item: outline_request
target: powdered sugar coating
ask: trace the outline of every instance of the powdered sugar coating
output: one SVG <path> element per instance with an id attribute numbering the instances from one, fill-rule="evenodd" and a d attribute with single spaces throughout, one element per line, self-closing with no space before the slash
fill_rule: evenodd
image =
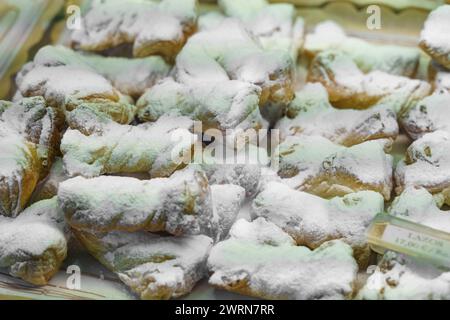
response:
<path id="1" fill-rule="evenodd" d="M 211 184 L 234 184 L 244 188 L 247 196 L 252 196 L 256 194 L 258 190 L 258 186 L 261 178 L 261 169 L 269 164 L 270 161 L 267 155 L 267 150 L 255 146 L 251 144 L 247 144 L 242 148 L 236 151 L 232 148 L 226 148 L 222 159 L 221 152 L 211 156 L 209 148 L 205 148 L 201 165 L 205 172 Z M 217 150 L 222 150 L 222 148 L 217 148 Z"/>
<path id="2" fill-rule="evenodd" d="M 136 107 L 131 104 L 129 100 L 116 90 L 108 80 L 93 70 L 70 65 L 59 65 L 48 67 L 41 65 L 35 66 L 32 64 L 27 64 L 17 76 L 16 81 L 20 95 L 24 97 L 29 97 L 42 96 L 48 104 L 65 112 L 75 109 L 82 103 L 90 103 L 119 123 L 130 123 L 134 118 Z"/>
<path id="3" fill-rule="evenodd" d="M 140 180 L 128 177 L 103 176 L 91 179 L 80 177 L 73 178 L 60 183 L 58 194 L 58 201 L 66 216 L 67 221 L 73 228 L 90 232 L 128 231 L 130 232 L 142 230 L 155 232 L 163 230 L 175 235 L 188 234 L 213 234 L 216 227 L 214 223 L 210 189 L 205 174 L 200 170 L 190 167 L 175 173 L 169 178 L 157 178 L 149 180 Z"/>
<path id="4" fill-rule="evenodd" d="M 192 147 L 197 137 L 190 133 L 186 125 L 191 126 L 189 119 L 169 117 L 162 117 L 155 123 L 136 126 L 120 125 L 110 121 L 103 125 L 98 126 L 94 125 L 92 134 L 88 135 L 77 130 L 68 129 L 65 133 L 61 142 L 61 148 L 65 169 L 70 176 L 81 175 L 88 177 L 92 177 L 107 173 L 150 173 L 153 177 L 162 176 L 168 176 L 187 161 Z M 92 127 L 85 123 L 81 127 Z"/>
<path id="5" fill-rule="evenodd" d="M 72 33 L 72 42 L 73 46 L 90 51 L 100 51 L 113 48 L 125 44 L 132 45 L 133 56 L 138 57 L 160 54 L 169 59 L 173 59 L 185 42 L 187 37 L 195 30 L 196 18 L 196 0 L 171 0 L 151 1 L 137 0 L 125 1 L 116 0 L 114 1 L 95 1 L 82 19 L 82 28 Z"/>
<path id="6" fill-rule="evenodd" d="M 278 174 L 283 178 L 283 182 L 296 189 L 309 192 L 327 198 L 338 196 L 357 191 L 370 190 L 381 193 L 385 199 L 389 200 L 393 185 L 392 178 L 392 156 L 385 154 L 382 141 L 375 140 L 348 147 L 338 145 L 320 136 L 290 136 L 283 143 L 279 145 L 271 161 L 279 161 Z"/>
<path id="7" fill-rule="evenodd" d="M 260 113 L 258 104 L 261 91 L 259 87 L 245 82 L 235 80 L 214 82 L 200 82 L 193 84 L 176 83 L 172 78 L 167 78 L 149 90 L 141 97 L 137 103 L 138 111 L 137 115 L 140 121 L 155 121 L 164 115 L 186 116 L 196 121 L 201 121 L 203 130 L 214 128 L 224 131 L 234 129 L 239 129 L 246 130 L 251 128 L 256 129 L 267 126 Z"/>
<path id="8" fill-rule="evenodd" d="M 404 114 L 400 119 L 402 126 L 407 132 L 409 136 L 416 140 L 423 136 L 424 134 L 440 130 L 450 132 L 450 92 L 443 89 L 435 92 L 431 95 L 419 101 Z"/>
<path id="9" fill-rule="evenodd" d="M 242 204 L 245 198 L 245 189 L 237 185 L 231 184 L 222 184 L 224 185 L 213 184 L 211 187 L 211 192 L 214 216 L 217 220 L 218 232 L 216 237 L 218 241 L 225 239 L 228 235 L 230 229 L 234 223 L 237 217 Z"/>
<path id="10" fill-rule="evenodd" d="M 356 277 L 357 266 L 352 256 L 352 250 L 348 245 L 338 240 L 327 242 L 312 252 L 306 247 L 295 246 L 293 239 L 272 223 L 261 218 L 251 222 L 241 219 L 234 224 L 230 232 L 230 238 L 215 245 L 211 251 L 208 261 L 208 268 L 212 275 L 209 280 L 209 284 L 231 291 L 262 298 L 271 299 L 343 299 L 349 297 L 352 292 L 352 284 Z"/>
<path id="11" fill-rule="evenodd" d="M 420 47 L 435 60 L 445 67 L 450 67 L 450 36 L 448 32 L 450 28 L 450 5 L 442 5 L 430 13 L 425 23 L 421 33 Z"/>
<path id="12" fill-rule="evenodd" d="M 320 23 L 316 25 L 314 30 L 305 36 L 304 51 L 311 58 L 322 51 L 331 50 L 339 50 L 350 56 L 359 68 L 365 73 L 377 70 L 395 75 L 400 75 L 408 77 L 413 77 L 417 70 L 419 64 L 420 52 L 418 49 L 394 45 L 375 45 L 358 38 L 347 36 L 343 28 L 335 22 L 329 20 Z"/>
<path id="13" fill-rule="evenodd" d="M 405 159 L 398 163 L 395 174 L 396 182 L 396 193 L 399 194 L 408 187 L 423 187 L 433 194 L 442 194 L 445 198 L 445 203 L 450 204 L 450 154 L 448 151 L 450 147 L 450 133 L 445 131 L 434 131 L 436 132 L 426 134 L 421 138 L 413 142 L 408 148 L 406 154 Z"/>
<path id="14" fill-rule="evenodd" d="M 15 216 L 25 207 L 39 179 L 46 175 L 53 161 L 59 141 L 62 121 L 55 110 L 48 107 L 42 97 L 25 98 L 15 103 L 2 102 L 4 108 L 0 115 L 0 215 Z"/>
<path id="15" fill-rule="evenodd" d="M 145 90 L 153 86 L 159 80 L 167 76 L 171 68 L 160 56 L 153 56 L 145 58 L 139 58 L 131 59 L 115 57 L 103 57 L 98 55 L 81 53 L 62 46 L 44 46 L 35 55 L 33 62 L 33 67 L 43 66 L 47 67 L 62 66 L 71 66 L 92 71 L 104 77 L 111 82 L 114 88 L 118 89 L 122 93 L 130 96 L 137 97 L 143 94 Z"/>
<path id="16" fill-rule="evenodd" d="M 350 146 L 370 140 L 379 139 L 389 139 L 392 143 L 398 134 L 398 126 L 395 113 L 391 110 L 391 106 L 384 103 L 380 103 L 366 110 L 344 110 L 336 109 L 328 102 L 328 93 L 321 83 L 307 83 L 300 91 L 296 92 L 296 98 L 288 105 L 285 117 L 278 121 L 275 128 L 280 130 L 282 140 L 291 135 L 320 135 L 336 143 L 346 146 Z"/>
<path id="17" fill-rule="evenodd" d="M 400 113 L 407 109 L 412 103 L 428 95 L 431 89 L 430 85 L 424 81 L 393 75 L 380 71 L 372 71 L 366 74 L 361 71 L 351 57 L 340 51 L 327 50 L 317 54 L 312 63 L 308 75 L 308 81 L 322 83 L 328 92 L 330 101 L 334 106 L 342 108 L 349 108 L 364 109 L 373 105 L 383 99 L 389 99 L 388 102 L 393 110 Z"/>
<path id="18" fill-rule="evenodd" d="M 275 49 L 282 50 L 291 54 L 294 61 L 297 59 L 297 55 L 300 48 L 303 43 L 304 25 L 303 18 L 297 17 L 294 5 L 285 3 L 270 4 L 265 0 L 249 0 L 245 1 L 219 0 L 218 4 L 226 16 L 240 19 L 254 36 L 259 40 L 264 48 L 268 50 Z"/>
<path id="19" fill-rule="evenodd" d="M 252 206 L 252 213 L 254 217 L 263 217 L 280 227 L 294 239 L 298 245 L 304 245 L 310 248 L 317 248 L 326 241 L 334 239 L 340 239 L 347 243 L 353 248 L 355 257 L 361 264 L 366 264 L 369 256 L 369 249 L 366 238 L 366 230 L 376 214 L 384 212 L 384 199 L 380 194 L 370 191 L 362 191 L 348 194 L 342 197 L 337 197 L 327 200 L 314 195 L 292 189 L 283 183 L 271 182 L 266 187 L 254 200 Z"/>
<path id="20" fill-rule="evenodd" d="M 450 272 L 443 272 L 429 263 L 421 262 L 393 252 L 388 252 L 383 258 L 374 274 L 369 277 L 366 284 L 358 294 L 358 299 L 377 300 L 381 299 L 388 300 L 446 300 L 450 299 Z"/>
<path id="21" fill-rule="evenodd" d="M 294 65 L 292 59 L 289 54 L 281 50 L 264 50 L 239 20 L 231 18 L 227 18 L 214 28 L 201 31 L 191 37 L 176 58 L 175 77 L 177 82 L 193 85 L 199 83 L 208 83 L 238 80 L 259 86 L 262 90 L 260 101 L 261 106 L 267 101 L 282 102 L 286 103 L 291 100 L 293 87 L 292 80 Z"/>
<path id="22" fill-rule="evenodd" d="M 450 213 L 440 209 L 440 205 L 443 203 L 438 203 L 440 199 L 435 199 L 432 194 L 428 192 L 425 188 L 419 188 L 409 187 L 404 190 L 400 196 L 396 197 L 389 209 L 388 214 L 423 225 L 435 229 L 450 233 Z"/>
<path id="23" fill-rule="evenodd" d="M 11 275 L 21 278 L 26 281 L 36 285 L 44 285 L 58 271 L 61 263 L 65 259 L 67 252 L 67 245 L 64 218 L 57 206 L 56 198 L 36 203 L 25 210 L 21 215 L 14 219 L 10 218 L 0 217 L 0 267 L 5 268 Z"/>
<path id="24" fill-rule="evenodd" d="M 161 236 L 144 232 L 129 233 L 116 231 L 103 235 L 96 235 L 77 231 L 77 236 L 92 254 L 109 269 L 116 273 L 125 284 L 142 299 L 167 299 L 180 297 L 190 292 L 198 280 L 204 277 L 206 270 L 206 260 L 213 241 L 210 238 L 202 235 L 173 237 Z"/>

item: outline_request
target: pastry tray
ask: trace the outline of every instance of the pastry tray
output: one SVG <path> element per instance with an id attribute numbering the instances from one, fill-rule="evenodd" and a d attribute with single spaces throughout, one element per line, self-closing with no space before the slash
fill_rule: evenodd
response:
<path id="1" fill-rule="evenodd" d="M 416 47 L 422 25 L 431 9 L 446 1 L 402 0 L 398 1 L 376 0 L 333 1 L 321 0 L 294 0 L 290 1 L 270 1 L 274 2 L 291 2 L 297 4 L 298 14 L 304 18 L 308 30 L 320 21 L 333 20 L 342 25 L 349 35 L 359 37 L 375 43 L 393 43 Z M 126 288 L 115 275 L 110 272 L 83 250 L 74 239 L 70 244 L 68 257 L 59 271 L 46 286 L 38 287 L 33 286 L 0 271 L 0 299 L 137 299 Z M 251 299 L 248 297 L 215 289 L 207 284 L 205 279 L 197 284 L 193 291 L 181 299 Z M 366 27 L 366 20 L 368 16 L 366 9 L 369 2 L 373 4 L 380 4 L 382 20 L 382 29 L 370 31 Z M 49 33 L 49 43 L 67 43 L 67 33 L 64 18 L 54 23 Z M 68 289 L 66 281 L 71 276 L 66 272 L 67 266 L 76 265 L 81 269 L 81 286 L 82 290 Z M 410 142 L 406 135 L 400 135 L 394 143 L 392 153 L 396 162 L 401 158 Z M 426 80 L 429 58 L 423 54 L 417 77 Z M 300 59 L 298 64 L 297 81 L 299 88 L 305 82 L 306 67 Z M 200 13 L 217 10 L 216 4 L 212 1 L 200 1 Z M 247 202 L 241 210 L 240 217 L 249 217 L 250 202 Z M 80 5 L 83 10 L 91 0 L 68 1 L 66 5 L 75 3 Z M 26 61 L 25 57 L 15 59 L 13 69 L 17 71 L 22 64 Z M 61 1 L 47 1 L 41 0 L 49 6 L 52 2 L 52 14 Z M 357 281 L 363 284 L 368 276 L 365 272 L 361 272 Z M 37 36 L 44 31 L 31 28 L 28 32 Z M 4 36 L 1 21 L 0 26 L 0 40 Z M 0 88 L 0 96 L 5 90 L 3 82 Z M 21 3 L 28 0 L 17 1 L 7 0 L 13 2 Z M 0 51 L 5 46 L 1 40 Z M 39 22 L 34 23 L 36 29 Z M 47 17 L 52 16 L 49 12 Z"/>

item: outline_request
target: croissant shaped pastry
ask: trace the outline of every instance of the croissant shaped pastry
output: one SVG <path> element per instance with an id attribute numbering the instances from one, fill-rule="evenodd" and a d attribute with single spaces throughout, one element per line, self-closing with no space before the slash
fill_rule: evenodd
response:
<path id="1" fill-rule="evenodd" d="M 364 40 L 346 35 L 342 27 L 330 20 L 319 23 L 312 32 L 306 35 L 303 49 L 307 57 L 313 59 L 319 52 L 330 50 L 338 50 L 344 53 L 350 57 L 362 72 L 366 73 L 377 70 L 391 74 L 409 77 L 414 77 L 419 66 L 420 54 L 420 50 L 403 46 L 391 45 L 375 45 Z"/>
<path id="2" fill-rule="evenodd" d="M 15 103 L 5 102 L 0 102 L 2 106 L 0 113 L 0 148 L 1 152 L 0 159 L 1 164 L 0 177 L 0 215 L 17 216 L 28 201 L 38 181 L 47 174 L 53 162 L 53 158 L 57 152 L 62 128 L 62 119 L 56 110 L 48 107 L 42 97 L 27 98 Z"/>
<path id="3" fill-rule="evenodd" d="M 382 194 L 385 199 L 389 201 L 393 185 L 392 178 L 392 170 L 393 160 L 391 155 L 384 153 L 382 141 L 369 141 L 350 147 L 339 146 L 320 136 L 291 136 L 278 146 L 272 158 L 272 165 L 278 165 L 278 174 L 286 184 L 295 189 L 308 192 L 326 198 L 330 198 L 358 191 L 371 190 Z"/>
<path id="4" fill-rule="evenodd" d="M 407 149 L 405 158 L 398 163 L 395 173 L 396 185 L 395 192 L 399 194 L 409 187 L 422 187 L 426 189 L 434 195 L 443 197 L 446 204 L 450 205 L 450 154 L 448 151 L 450 147 L 450 133 L 438 130 L 432 133 L 427 134 L 412 143 Z"/>
<path id="5" fill-rule="evenodd" d="M 118 124 L 93 112 L 88 107 L 82 106 L 68 117 L 74 129 L 68 129 L 65 133 L 61 142 L 61 150 L 63 154 L 64 168 L 69 176 L 81 175 L 87 177 L 94 177 L 103 174 L 126 173 L 146 173 L 154 177 L 168 176 L 176 170 L 183 167 L 190 161 L 192 149 L 197 137 L 189 132 L 193 122 L 187 118 L 163 117 L 154 123 L 135 126 Z"/>
<path id="6" fill-rule="evenodd" d="M 79 177 L 73 178 L 60 183 L 58 193 L 58 199 L 60 206 L 64 212 L 69 225 L 75 230 L 97 232 L 125 231 L 132 232 L 141 230 L 154 232 L 165 231 L 174 235 L 191 234 L 204 234 L 211 235 L 216 233 L 211 200 L 211 193 L 206 176 L 202 171 L 193 167 L 189 167 L 183 170 L 176 172 L 169 178 L 159 178 L 144 180 L 128 177 L 103 176 L 90 179 Z"/>
<path id="7" fill-rule="evenodd" d="M 25 66 L 23 73 L 29 72 L 34 68 L 63 66 L 74 67 L 91 71 L 100 75 L 107 79 L 112 85 L 112 86 L 123 94 L 137 98 L 141 96 L 146 90 L 151 87 L 158 81 L 166 77 L 172 67 L 159 56 L 154 56 L 143 58 L 130 59 L 118 57 L 105 57 L 93 54 L 81 53 L 60 45 L 58 46 L 43 46 L 36 54 L 32 63 Z"/>
<path id="8" fill-rule="evenodd" d="M 16 80 L 18 91 L 15 98 L 42 96 L 49 105 L 65 112 L 70 112 L 77 108 L 81 103 L 88 103 L 97 110 L 102 112 L 118 123 L 127 124 L 133 120 L 136 112 L 136 107 L 130 103 L 130 98 L 122 94 L 103 76 L 89 68 L 81 67 L 74 65 L 61 65 L 57 64 L 49 67 L 42 65 L 27 64 L 20 72 L 17 76 Z"/>
<path id="9" fill-rule="evenodd" d="M 241 219 L 234 224 L 230 232 L 230 236 L 227 240 L 220 242 L 213 247 L 208 258 L 208 270 L 212 274 L 209 280 L 210 284 L 219 288 L 238 293 L 266 299 L 343 299 L 351 297 L 353 290 L 352 286 L 357 272 L 357 265 L 352 256 L 352 248 L 340 240 L 326 242 L 313 251 L 306 247 L 296 246 L 294 240 L 277 226 L 262 217 L 252 222 Z"/>
<path id="10" fill-rule="evenodd" d="M 389 252 L 384 255 L 377 269 L 368 279 L 365 285 L 358 294 L 357 298 L 368 300 L 446 300 L 450 299 L 450 273 L 441 270 L 428 263 L 419 261 L 409 257 L 393 252 Z"/>
<path id="11" fill-rule="evenodd" d="M 245 26 L 259 41 L 264 48 L 269 50 L 274 49 L 279 49 L 289 53 L 296 62 L 299 49 L 301 48 L 304 38 L 304 22 L 302 18 L 296 16 L 295 5 L 284 3 L 278 3 L 270 4 L 265 0 L 249 0 L 245 1 L 219 0 L 218 3 L 219 7 L 223 13 L 213 12 L 208 13 L 199 17 L 199 29 L 204 30 L 218 25 L 227 17 L 232 17 L 237 18 L 243 22 Z"/>
<path id="12" fill-rule="evenodd" d="M 65 229 L 64 217 L 58 209 L 56 197 L 48 200 L 44 200 L 36 203 L 26 209 L 16 218 L 0 217 L 0 268 L 4 268 L 10 274 L 15 277 L 18 277 L 30 283 L 37 285 L 44 285 L 58 270 L 67 253 L 67 233 Z"/>
<path id="13" fill-rule="evenodd" d="M 403 127 L 411 138 L 415 140 L 428 133 L 433 132 L 438 130 L 442 130 L 450 133 L 450 91 L 443 90 L 436 91 L 431 95 L 419 101 L 404 114 L 399 119 Z"/>
<path id="14" fill-rule="evenodd" d="M 125 45 L 131 47 L 133 57 L 143 57 L 151 55 L 160 55 L 171 61 L 182 47 L 186 40 L 196 30 L 196 0 L 130 0 L 126 1 L 118 0 L 109 1 L 95 1 L 82 18 L 82 27 L 72 33 L 71 40 L 73 46 L 80 49 L 90 51 L 103 51 Z"/>
<path id="15" fill-rule="evenodd" d="M 214 28 L 203 30 L 191 36 L 177 57 L 174 74 L 177 82 L 192 85 L 211 85 L 216 82 L 223 82 L 231 80 L 237 80 L 252 84 L 261 88 L 259 103 L 261 106 L 268 102 L 288 103 L 293 97 L 293 82 L 294 64 L 290 54 L 282 50 L 264 50 L 240 21 L 232 18 L 226 18 Z"/>
<path id="16" fill-rule="evenodd" d="M 109 269 L 117 274 L 121 281 L 142 299 L 167 299 L 180 297 L 190 292 L 198 281 L 206 275 L 206 260 L 212 244 L 212 239 L 203 235 L 196 235 L 175 237 L 158 235 L 145 232 L 136 232 L 132 233 L 116 231 L 100 236 L 81 231 L 75 231 L 77 236 L 92 255 Z"/>
<path id="17" fill-rule="evenodd" d="M 450 5 L 442 5 L 432 11 L 425 22 L 421 35 L 419 46 L 436 61 L 443 66 L 450 68 L 450 36 L 448 33 L 450 26 Z"/>
<path id="18" fill-rule="evenodd" d="M 279 130 L 283 141 L 287 136 L 302 135 L 317 135 L 322 136 L 336 143 L 346 146 L 350 146 L 370 140 L 381 139 L 388 139 L 390 146 L 398 134 L 398 126 L 395 112 L 391 110 L 390 105 L 381 102 L 371 108 L 363 110 L 336 109 L 329 102 L 328 93 L 321 83 L 307 83 L 301 90 L 297 92 L 295 98 L 287 107 L 286 116 L 278 121 L 275 128 Z"/>
<path id="19" fill-rule="evenodd" d="M 332 50 L 328 50 L 317 54 L 311 64 L 308 74 L 308 81 L 313 82 L 321 82 L 328 92 L 330 101 L 335 107 L 342 108 L 365 109 L 377 103 L 382 99 L 386 100 L 393 110 L 400 113 L 405 110 L 416 101 L 426 96 L 430 93 L 431 87 L 427 82 L 400 76 L 390 74 L 380 71 L 375 70 L 365 74 L 358 67 L 350 56 L 340 51 Z"/>
<path id="20" fill-rule="evenodd" d="M 240 129 L 244 131 L 248 129 L 259 129 L 267 126 L 266 122 L 261 116 L 258 103 L 261 91 L 259 87 L 242 81 L 232 80 L 190 85 L 176 82 L 172 78 L 167 78 L 150 89 L 138 100 L 137 105 L 138 110 L 137 115 L 138 119 L 143 122 L 156 120 L 165 115 L 178 116 L 185 116 L 196 121 L 201 121 L 203 132 L 211 128 L 223 131 L 229 130 Z"/>
<path id="21" fill-rule="evenodd" d="M 399 218 L 413 222 L 438 230 L 450 233 L 450 214 L 444 210 L 439 209 L 443 203 L 442 199 L 439 197 L 435 197 L 424 188 L 408 187 L 394 200 L 388 211 L 390 215 L 399 217 Z"/>
<path id="22" fill-rule="evenodd" d="M 254 200 L 252 206 L 252 216 L 257 217 L 262 217 L 274 223 L 293 238 L 297 245 L 306 246 L 313 249 L 317 248 L 325 242 L 331 240 L 340 239 L 352 247 L 355 258 L 362 267 L 367 266 L 370 250 L 366 238 L 366 232 L 367 228 L 376 214 L 384 212 L 384 199 L 380 194 L 370 191 L 362 191 L 348 194 L 342 197 L 337 197 L 327 200 L 314 195 L 292 189 L 283 183 L 271 182 L 265 188 Z"/>

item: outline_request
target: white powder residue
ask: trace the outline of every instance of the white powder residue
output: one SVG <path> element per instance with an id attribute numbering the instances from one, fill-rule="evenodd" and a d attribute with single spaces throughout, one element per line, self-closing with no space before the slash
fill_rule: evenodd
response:
<path id="1" fill-rule="evenodd" d="M 52 274 L 56 272 L 59 265 L 66 256 L 67 250 L 67 234 L 64 229 L 65 225 L 63 216 L 57 206 L 57 201 L 55 197 L 53 199 L 41 201 L 27 208 L 21 215 L 14 219 L 10 218 L 0 217 L 0 267 L 7 269 L 9 273 L 16 277 L 20 277 L 29 282 L 37 284 L 45 284 L 48 279 L 46 274 Z M 49 253 L 53 253 L 56 256 L 44 256 Z"/>
<path id="2" fill-rule="evenodd" d="M 307 55 L 314 56 L 320 52 L 328 50 L 340 50 L 350 57 L 362 71 L 366 73 L 372 71 L 377 70 L 396 75 L 401 75 L 411 77 L 416 73 L 420 57 L 419 49 L 393 45 L 386 45 L 372 44 L 361 39 L 347 36 L 344 30 L 336 23 L 332 21 L 325 21 L 318 24 L 312 33 L 306 35 L 304 49 Z"/>
<path id="3" fill-rule="evenodd" d="M 105 57 L 97 55 L 80 53 L 62 46 L 44 46 L 36 54 L 33 61 L 34 67 L 45 66 L 45 67 L 66 66 L 70 66 L 88 70 L 100 74 L 111 82 L 114 87 L 124 94 L 136 97 L 139 97 L 147 89 L 153 86 L 159 80 L 167 76 L 170 70 L 170 65 L 165 62 L 160 56 L 153 56 L 145 58 L 139 58 L 131 59 L 116 57 Z"/>
<path id="4" fill-rule="evenodd" d="M 450 28 L 450 5 L 442 5 L 432 11 L 425 22 L 424 27 L 421 33 L 421 45 L 426 51 L 428 53 L 439 62 L 445 66 L 450 66 L 450 35 L 448 31 Z"/>
<path id="5" fill-rule="evenodd" d="M 450 273 L 439 270 L 431 264 L 417 261 L 402 255 L 397 254 L 393 252 L 388 252 L 383 258 L 374 274 L 370 276 L 365 285 L 358 294 L 358 299 L 375 300 L 383 299 L 388 300 L 446 300 L 450 299 Z"/>
<path id="6" fill-rule="evenodd" d="M 398 133 L 398 126 L 395 114 L 386 103 L 380 103 L 366 110 L 336 109 L 328 102 L 328 93 L 321 83 L 307 83 L 304 88 L 296 93 L 296 98 L 287 106 L 287 116 L 278 121 L 275 128 L 280 130 L 282 140 L 291 135 L 320 135 L 336 143 L 349 146 L 369 140 L 385 138 L 394 141 Z"/>
<path id="7" fill-rule="evenodd" d="M 435 229 L 450 233 L 450 213 L 439 209 L 438 203 L 436 203 L 436 199 L 433 198 L 433 195 L 423 188 L 408 187 L 402 194 L 395 199 L 388 211 L 391 215 L 423 225 Z"/>
<path id="8" fill-rule="evenodd" d="M 384 199 L 380 194 L 370 191 L 364 191 L 348 194 L 342 197 L 337 197 L 327 200 L 314 195 L 292 189 L 283 183 L 272 182 L 253 200 L 252 211 L 254 217 L 263 217 L 277 225 L 295 239 L 298 245 L 305 245 L 311 248 L 316 248 L 326 241 L 333 239 L 341 239 L 355 248 L 363 248 L 367 245 L 366 238 L 366 230 L 375 215 L 384 211 Z"/>
<path id="9" fill-rule="evenodd" d="M 284 182 L 293 188 L 310 192 L 323 196 L 330 197 L 360 190 L 371 190 L 379 192 L 388 200 L 392 189 L 392 157 L 384 152 L 384 142 L 377 140 L 368 141 L 348 148 L 334 143 L 320 136 L 290 136 L 283 143 L 279 145 L 272 161 L 279 160 L 278 174 L 282 177 Z"/>
<path id="10" fill-rule="evenodd" d="M 61 183 L 58 192 L 58 201 L 66 216 L 68 222 L 73 228 L 88 231 L 137 231 L 141 230 L 154 231 L 166 231 L 175 235 L 186 234 L 210 234 L 215 232 L 216 226 L 212 220 L 213 215 L 210 191 L 206 177 L 202 171 L 194 167 L 189 167 L 175 173 L 169 178 L 157 178 L 149 180 L 140 180 L 128 177 L 103 176 L 91 179 L 87 179 L 80 177 L 72 178 Z"/>
<path id="11" fill-rule="evenodd" d="M 195 27 L 196 13 L 196 0 L 163 0 L 158 2 L 150 1 L 136 0 L 126 1 L 116 1 L 95 2 L 83 17 L 82 21 L 83 25 L 80 30 L 75 30 L 72 34 L 72 42 L 75 46 L 85 50 L 99 51 L 116 47 L 123 44 L 133 44 L 133 56 L 140 57 L 155 54 L 162 54 L 171 60 L 176 54 Z"/>
<path id="12" fill-rule="evenodd" d="M 408 147 L 405 160 L 400 162 L 397 166 L 396 170 L 397 194 L 409 186 L 416 187 L 423 187 L 434 193 L 438 193 L 450 186 L 450 154 L 448 151 L 450 147 L 450 133 L 445 131 L 434 131 L 436 132 L 426 134 L 421 138 L 415 141 Z"/>
<path id="13" fill-rule="evenodd" d="M 355 279 L 357 268 L 356 263 L 352 256 L 352 250 L 348 245 L 338 240 L 325 243 L 314 251 L 309 250 L 308 248 L 295 246 L 293 239 L 275 225 L 261 218 L 251 222 L 242 219 L 237 221 L 230 232 L 230 238 L 215 245 L 211 251 L 208 261 L 208 268 L 212 274 L 209 283 L 215 286 L 240 293 L 262 298 L 273 299 L 343 299 L 350 296 L 352 289 L 352 283 Z"/>
<path id="14" fill-rule="evenodd" d="M 111 270 L 116 273 L 123 282 L 142 299 L 162 299 L 177 298 L 190 292 L 198 280 L 204 277 L 206 270 L 206 260 L 213 241 L 204 235 L 172 237 L 159 236 L 143 232 L 130 233 L 122 232 L 112 232 L 103 237 L 96 238 L 96 236 L 82 233 L 80 237 L 82 241 L 91 250 L 91 254 L 95 256 Z"/>
<path id="15" fill-rule="evenodd" d="M 137 126 L 125 125 L 120 125 L 111 121 L 100 127 L 101 131 L 87 136 L 77 130 L 66 130 L 61 143 L 61 148 L 65 169 L 70 176 L 79 175 L 91 177 L 107 173 L 150 173 L 154 176 L 167 176 L 177 169 L 184 157 L 189 156 L 192 145 L 196 142 L 196 136 L 190 133 L 186 126 L 191 126 L 191 121 L 184 118 L 168 117 L 164 116 L 151 125 L 145 124 Z"/>
<path id="16" fill-rule="evenodd" d="M 418 139 L 427 133 L 433 132 L 438 130 L 442 130 L 450 133 L 450 91 L 440 90 L 435 92 L 431 95 L 418 102 L 400 118 L 403 127 L 413 139 Z"/>
<path id="17" fill-rule="evenodd" d="M 217 239 L 222 240 L 226 238 L 232 225 L 233 225 L 237 217 L 242 204 L 245 198 L 245 189 L 239 186 L 231 184 L 227 184 L 221 185 L 215 184 L 211 186 L 211 191 L 214 215 L 215 219 L 217 219 L 218 229 Z"/>

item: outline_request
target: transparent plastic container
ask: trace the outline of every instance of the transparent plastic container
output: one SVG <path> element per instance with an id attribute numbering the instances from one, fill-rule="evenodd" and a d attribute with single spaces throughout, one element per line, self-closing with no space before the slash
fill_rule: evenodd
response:
<path id="1" fill-rule="evenodd" d="M 0 99 L 7 99 L 13 94 L 13 76 L 29 58 L 29 52 L 34 46 L 40 42 L 49 26 L 51 21 L 62 8 L 65 0 L 0 0 Z"/>

